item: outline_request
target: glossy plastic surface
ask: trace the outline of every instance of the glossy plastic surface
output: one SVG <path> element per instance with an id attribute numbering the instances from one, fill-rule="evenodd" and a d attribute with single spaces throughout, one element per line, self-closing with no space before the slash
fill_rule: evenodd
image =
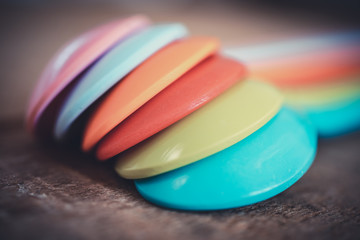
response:
<path id="1" fill-rule="evenodd" d="M 84 151 L 88 151 L 103 137 L 132 113 L 165 88 L 203 60 L 218 51 L 219 43 L 217 39 L 206 37 L 192 37 L 186 39 L 180 40 L 170 44 L 157 52 L 140 65 L 118 84 L 112 88 L 90 117 L 85 130 L 82 147 Z"/>
<path id="2" fill-rule="evenodd" d="M 227 91 L 212 101 L 180 121 L 179 121 L 163 131 L 126 152 L 119 155 L 116 167 L 117 172 L 123 177 L 135 179 L 148 177 L 172 170 L 199 160 L 224 149 L 243 139 L 260 128 L 272 118 L 280 109 L 282 102 L 282 96 L 271 86 L 260 82 L 252 81 L 244 81 L 237 84 Z"/>
<path id="3" fill-rule="evenodd" d="M 116 46 L 96 63 L 80 80 L 74 88 L 65 102 L 57 120 L 55 128 L 55 138 L 60 139 L 63 137 L 70 126 L 79 116 L 83 112 L 96 100 L 106 92 L 110 88 L 119 81 L 127 74 L 149 57 L 163 47 L 176 40 L 187 35 L 187 29 L 182 24 L 165 24 L 151 27 L 135 35 Z"/>
<path id="4" fill-rule="evenodd" d="M 348 76 L 360 75 L 360 46 L 347 46 L 342 48 L 325 51 L 315 52 L 292 56 L 284 57 L 280 59 L 273 59 L 268 61 L 249 64 L 245 62 L 249 69 L 250 75 L 259 78 L 261 78 L 274 84 L 281 87 L 296 86 L 303 86 L 314 85 L 322 83 L 337 82 L 347 79 Z"/>
<path id="5" fill-rule="evenodd" d="M 360 95 L 360 75 L 340 80 L 339 83 L 333 83 L 323 84 L 316 86 L 311 86 L 300 88 L 282 88 L 281 91 L 284 96 L 287 103 L 292 106 L 296 106 L 301 107 L 308 106 L 312 107 L 315 106 L 319 106 L 338 102 L 353 98 Z"/>
<path id="6" fill-rule="evenodd" d="M 296 90 L 282 89 L 287 104 L 302 114 L 307 115 L 308 117 L 316 127 L 321 138 L 322 137 L 333 137 L 360 129 L 360 80 L 359 76 L 355 76 L 336 84 L 321 85 L 314 87 L 301 88 Z"/>
<path id="7" fill-rule="evenodd" d="M 167 173 L 150 178 L 135 181 L 136 186 L 141 195 L 151 202 L 164 207 L 185 210 L 215 210 L 239 207 L 251 204 L 268 199 L 280 193 L 288 188 L 304 175 L 312 163 L 316 153 L 317 140 L 314 128 L 306 121 L 299 118 L 297 114 L 287 108 L 283 108 L 273 119 L 260 129 L 236 144 L 224 150 L 199 161 Z"/>
<path id="8" fill-rule="evenodd" d="M 293 39 L 289 39 L 257 44 L 253 45 L 226 47 L 223 51 L 224 54 L 247 63 L 252 63 L 262 61 L 271 60 L 288 56 L 292 56 L 304 53 L 319 51 L 325 51 L 329 49 L 333 49 L 340 48 L 344 46 L 352 45 L 360 43 L 360 30 L 356 31 L 339 32 L 331 33 L 326 33 L 308 36 L 300 36 Z"/>
<path id="9" fill-rule="evenodd" d="M 151 136 L 181 119 L 210 101 L 219 95 L 234 84 L 244 78 L 246 73 L 244 66 L 239 62 L 216 55 L 205 60 L 162 91 L 150 100 L 125 120 L 102 139 L 97 148 L 97 158 L 103 160 L 111 157 L 125 150 Z"/>
<path id="10" fill-rule="evenodd" d="M 360 130 L 360 95 L 356 95 L 351 98 L 345 99 L 341 101 L 323 105 L 313 106 L 308 106 L 301 108 L 299 107 L 295 109 L 303 114 L 307 116 L 317 129 L 318 133 L 320 137 L 334 137 L 348 133 L 356 130 Z"/>
<path id="11" fill-rule="evenodd" d="M 137 31 L 149 25 L 149 20 L 142 16 L 135 16 L 115 21 L 96 28 L 80 36 L 69 43 L 57 53 L 46 68 L 31 98 L 27 116 L 27 122 L 28 128 L 31 132 L 45 110 L 50 104 L 63 90 L 67 86 L 83 71 L 115 44 Z"/>

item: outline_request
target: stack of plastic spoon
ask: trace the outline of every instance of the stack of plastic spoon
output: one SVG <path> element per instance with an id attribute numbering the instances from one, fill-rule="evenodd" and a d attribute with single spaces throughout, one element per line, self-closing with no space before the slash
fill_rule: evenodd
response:
<path id="1" fill-rule="evenodd" d="M 244 62 L 248 67 L 250 75 L 258 77 L 279 87 L 281 91 L 285 96 L 287 104 L 300 113 L 308 116 L 316 127 L 320 136 L 325 137 L 336 136 L 356 130 L 360 128 L 360 31 L 347 32 L 312 36 L 284 41 L 251 46 L 240 46 L 230 47 L 224 50 L 225 55 L 231 56 Z"/>
<path id="2" fill-rule="evenodd" d="M 59 101 L 59 97 L 66 89 L 70 85 L 75 82 L 77 77 L 81 74 L 108 51 L 117 44 L 124 41 L 137 32 L 149 25 L 150 21 L 146 17 L 140 16 L 134 16 L 125 19 L 121 19 L 98 27 L 81 35 L 68 43 L 53 57 L 44 71 L 31 97 L 26 118 L 28 130 L 36 134 L 40 133 L 52 133 L 54 119 L 47 119 L 54 117 L 57 113 L 57 109 L 54 109 L 54 102 Z M 43 117 L 45 124 L 39 124 Z M 50 112 L 51 116 L 46 116 L 46 112 Z M 41 125 L 41 129 L 36 127 Z"/>
<path id="3" fill-rule="evenodd" d="M 214 210 L 243 206 L 267 199 L 285 190 L 297 181 L 311 165 L 316 153 L 316 133 L 311 123 L 283 105 L 283 97 L 275 88 L 266 83 L 249 78 L 243 64 L 218 54 L 220 45 L 216 38 L 187 36 L 187 29 L 182 24 L 162 24 L 150 25 L 144 17 L 135 16 L 103 26 L 82 35 L 73 41 L 55 56 L 44 72 L 32 98 L 27 117 L 27 128 L 37 136 L 53 138 L 61 142 L 69 141 L 74 130 L 74 124 L 79 118 L 84 117 L 81 149 L 103 160 L 116 158 L 116 170 L 120 176 L 134 180 L 138 190 L 149 201 L 167 207 L 188 210 Z"/>

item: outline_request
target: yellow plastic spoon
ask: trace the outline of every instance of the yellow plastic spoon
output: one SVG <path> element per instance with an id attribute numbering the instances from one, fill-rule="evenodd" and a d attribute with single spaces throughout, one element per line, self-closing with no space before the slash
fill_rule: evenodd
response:
<path id="1" fill-rule="evenodd" d="M 279 110 L 282 104 L 283 98 L 274 88 L 267 84 L 257 81 L 247 80 L 237 84 L 205 106 L 151 138 L 123 153 L 118 156 L 118 160 L 116 166 L 116 171 L 123 177 L 131 179 L 137 179 L 153 176 L 181 167 L 211 155 L 228 147 L 242 140 L 260 128 L 272 118 Z"/>

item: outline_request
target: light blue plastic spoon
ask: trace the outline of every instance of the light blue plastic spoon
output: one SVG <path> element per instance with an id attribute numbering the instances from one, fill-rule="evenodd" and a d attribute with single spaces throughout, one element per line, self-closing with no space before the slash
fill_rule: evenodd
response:
<path id="1" fill-rule="evenodd" d="M 244 206 L 268 199 L 284 191 L 297 181 L 309 168 L 316 154 L 317 141 L 315 129 L 309 122 L 301 118 L 294 112 L 287 108 L 282 108 L 276 116 L 260 129 L 243 140 L 226 149 L 194 163 L 178 169 L 153 177 L 134 181 L 141 195 L 151 202 L 164 207 L 185 210 L 218 210 Z"/>
<path id="2" fill-rule="evenodd" d="M 66 132 L 73 122 L 93 103 L 109 89 L 123 78 L 127 74 L 149 57 L 163 47 L 176 40 L 186 36 L 187 32 L 186 28 L 180 24 L 165 24 L 154 26 L 140 32 L 126 40 L 120 43 L 112 49 L 93 66 L 82 78 L 72 90 L 60 111 L 55 127 L 55 137 L 59 139 L 63 138 Z"/>

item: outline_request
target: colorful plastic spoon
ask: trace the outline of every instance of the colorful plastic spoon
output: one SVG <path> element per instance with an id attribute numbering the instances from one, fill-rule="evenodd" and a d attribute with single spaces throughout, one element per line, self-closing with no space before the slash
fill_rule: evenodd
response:
<path id="1" fill-rule="evenodd" d="M 139 66 L 111 90 L 98 106 L 90 117 L 85 130 L 82 147 L 84 151 L 88 151 L 104 136 L 132 113 L 165 88 L 203 60 L 218 51 L 219 43 L 217 39 L 205 37 L 192 37 L 174 42 L 157 52 Z"/>
<path id="2" fill-rule="evenodd" d="M 282 88 L 281 91 L 285 97 L 286 103 L 293 107 L 313 107 L 331 104 L 341 101 L 353 99 L 357 96 L 360 96 L 360 75 L 357 76 L 339 80 L 337 83 L 333 83 L 323 84 L 315 86 L 311 86 L 300 88 Z"/>
<path id="3" fill-rule="evenodd" d="M 32 131 L 45 110 L 50 104 L 63 90 L 72 81 L 91 64 L 100 57 L 115 44 L 129 36 L 131 34 L 143 28 L 149 24 L 149 20 L 142 16 L 135 16 L 115 21 L 101 26 L 91 31 L 84 34 L 67 44 L 52 60 L 45 70 L 32 96 L 28 110 L 27 121 L 28 129 Z"/>
<path id="4" fill-rule="evenodd" d="M 244 81 L 237 84 L 227 91 L 212 101 L 183 119 L 156 135 L 140 144 L 119 155 L 116 167 L 117 172 L 122 176 L 126 178 L 135 179 L 148 177 L 172 170 L 191 163 L 220 151 L 230 146 L 243 139 L 257 130 L 272 118 L 279 110 L 282 103 L 282 97 L 274 88 L 269 85 L 260 82 L 252 81 Z"/>
<path id="5" fill-rule="evenodd" d="M 245 67 L 239 62 L 216 55 L 205 60 L 180 78 L 158 94 L 131 115 L 102 139 L 97 148 L 97 158 L 103 160 L 109 158 L 144 140 L 181 119 L 204 105 L 219 95 L 234 84 L 245 77 Z"/>
<path id="6" fill-rule="evenodd" d="M 360 129 L 360 93 L 351 98 L 336 102 L 328 104 L 315 106 L 309 106 L 294 108 L 299 112 L 305 115 L 307 115 L 317 129 L 318 133 L 321 137 L 333 137 L 348 133 Z"/>
<path id="7" fill-rule="evenodd" d="M 360 79 L 358 75 L 344 80 L 344 79 L 335 84 L 321 85 L 315 87 L 311 87 L 295 89 L 282 89 L 287 104 L 300 113 L 308 116 L 308 117 L 316 127 L 320 136 L 323 137 L 332 137 L 341 135 L 356 130 L 360 129 Z"/>
<path id="8" fill-rule="evenodd" d="M 322 52 L 307 53 L 307 54 L 293 56 L 261 63 L 251 63 L 253 64 L 244 63 L 248 66 L 250 75 L 263 79 L 282 87 L 297 86 L 314 85 L 326 82 L 336 82 L 342 80 L 346 77 L 360 74 L 360 45 L 358 46 L 348 46 L 340 49 L 336 49 Z"/>
<path id="9" fill-rule="evenodd" d="M 283 108 L 270 122 L 243 140 L 224 150 L 199 161 L 175 170 L 150 178 L 135 181 L 136 186 L 141 195 L 151 202 L 164 207 L 186 210 L 215 210 L 239 207 L 262 201 L 277 195 L 291 186 L 308 170 L 315 156 L 317 142 L 315 130 L 308 122 L 301 119 L 291 110 Z"/>
<path id="10" fill-rule="evenodd" d="M 122 42 L 116 46 L 96 63 L 82 78 L 74 88 L 65 102 L 61 110 L 55 126 L 55 137 L 60 140 L 65 134 L 70 125 L 93 103 L 109 89 L 131 71 L 149 57 L 156 52 L 173 41 L 186 36 L 187 32 L 186 28 L 180 24 L 165 24 L 151 27 Z"/>
<path id="11" fill-rule="evenodd" d="M 240 46 L 228 47 L 223 50 L 224 54 L 231 57 L 250 64 L 269 60 L 280 59 L 289 56 L 295 56 L 299 54 L 304 54 L 316 51 L 325 51 L 331 49 L 341 48 L 350 45 L 355 45 L 360 43 L 360 30 L 355 31 L 332 33 L 327 33 L 320 35 L 316 35 L 305 37 L 300 37 L 295 39 L 291 39 L 246 46 Z"/>
<path id="12" fill-rule="evenodd" d="M 50 61 L 42 73 L 32 93 L 27 110 L 27 121 L 30 121 L 30 115 L 34 115 L 35 107 L 37 103 L 42 97 L 44 93 L 51 83 L 53 83 L 55 78 L 66 62 L 74 53 L 76 51 L 87 42 L 89 41 L 91 37 L 94 33 L 92 31 L 91 33 L 87 33 L 80 36 L 66 44 L 60 49 Z M 32 121 L 27 124 L 31 127 Z"/>
<path id="13" fill-rule="evenodd" d="M 213 99 L 238 81 L 245 77 L 245 69 L 243 65 L 235 61 L 218 56 L 213 56 L 203 62 L 191 70 L 175 82 L 159 93 L 121 123 L 101 140 L 97 149 L 97 156 L 99 160 L 104 160 L 113 156 L 144 140 L 181 119 Z"/>

